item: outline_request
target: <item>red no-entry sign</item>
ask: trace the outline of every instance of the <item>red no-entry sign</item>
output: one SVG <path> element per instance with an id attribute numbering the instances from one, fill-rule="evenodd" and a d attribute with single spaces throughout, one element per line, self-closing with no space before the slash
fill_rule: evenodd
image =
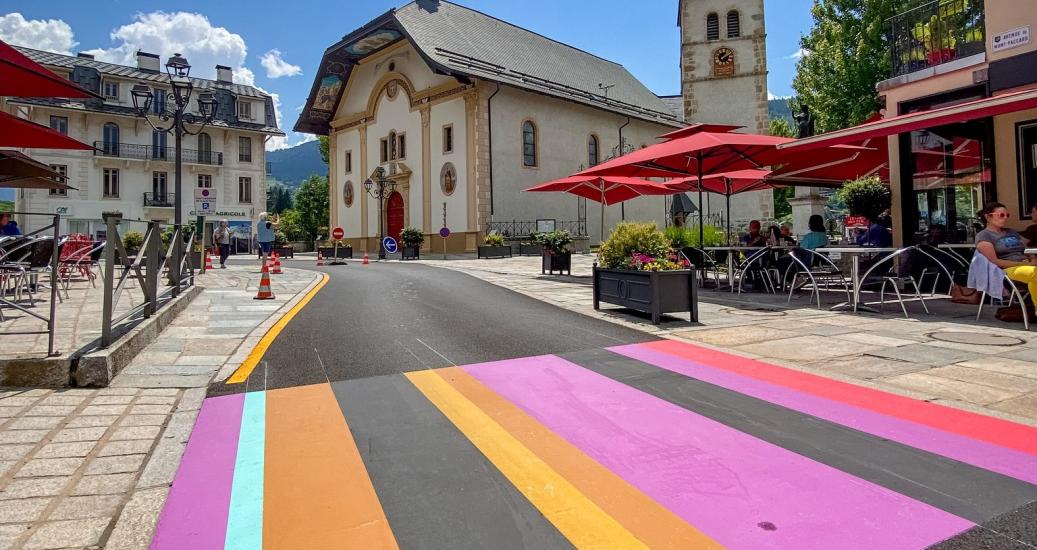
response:
<path id="1" fill-rule="evenodd" d="M 343 228 L 339 227 L 335 227 L 332 231 L 332 238 L 338 240 L 343 238 L 344 236 L 344 232 Z"/>

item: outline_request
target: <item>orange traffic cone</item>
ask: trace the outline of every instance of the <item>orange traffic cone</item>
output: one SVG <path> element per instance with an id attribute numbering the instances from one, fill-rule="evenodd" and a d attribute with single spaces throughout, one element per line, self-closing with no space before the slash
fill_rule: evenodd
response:
<path id="1" fill-rule="evenodd" d="M 276 298 L 272 292 L 267 264 L 264 260 L 262 267 L 261 278 L 258 292 L 254 299 L 259 300 L 268 300 Z"/>
<path id="2" fill-rule="evenodd" d="M 213 269 L 212 259 L 207 249 L 205 252 L 205 270 L 208 271 Z"/>
<path id="3" fill-rule="evenodd" d="M 272 267 L 271 274 L 282 274 L 281 267 L 280 258 L 279 260 L 279 255 L 275 252 L 273 254 Z"/>
<path id="4" fill-rule="evenodd" d="M 368 254 L 365 250 L 362 262 L 362 265 L 368 265 L 369 263 L 369 259 Z"/>
<path id="5" fill-rule="evenodd" d="M 317 261 L 316 266 L 320 267 L 321 266 L 325 266 L 325 262 L 323 257 L 321 253 L 318 251 L 317 257 Z"/>

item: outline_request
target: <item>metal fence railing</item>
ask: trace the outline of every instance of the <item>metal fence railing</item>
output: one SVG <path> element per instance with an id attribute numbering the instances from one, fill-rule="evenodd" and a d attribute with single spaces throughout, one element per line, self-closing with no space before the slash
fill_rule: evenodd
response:
<path id="1" fill-rule="evenodd" d="M 196 234 L 195 228 L 189 225 L 167 226 L 172 228 L 168 243 L 163 251 L 162 235 L 164 226 L 161 222 L 144 220 L 126 220 L 116 217 L 106 219 L 107 231 L 106 235 L 107 243 L 103 251 L 104 275 L 101 348 L 109 347 L 121 329 L 151 316 L 183 290 L 194 284 L 194 271 L 188 259 L 188 251 L 192 249 Z M 129 279 L 135 280 L 139 285 L 143 295 L 143 302 L 118 316 L 114 313 Z M 136 251 L 128 250 L 124 241 L 125 235 L 120 233 L 121 223 L 141 223 L 147 225 L 140 248 Z M 160 275 L 164 269 L 168 273 L 167 287 L 160 291 Z M 116 267 L 121 268 L 122 273 L 116 277 Z"/>
<path id="2" fill-rule="evenodd" d="M 176 151 L 175 147 L 156 146 L 108 141 L 94 141 L 94 155 L 141 160 L 152 160 L 175 161 L 176 157 Z M 223 165 L 223 153 L 207 150 L 182 149 L 182 161 L 186 163 L 212 165 Z"/>
<path id="3" fill-rule="evenodd" d="M 537 232 L 537 221 L 522 221 L 514 220 L 512 221 L 492 221 L 487 223 L 486 232 L 499 234 L 507 238 L 513 238 L 528 237 Z M 574 236 L 587 236 L 587 224 L 586 220 L 565 221 L 556 221 L 554 221 L 554 230 L 563 230 L 567 231 Z"/>
<path id="4" fill-rule="evenodd" d="M 894 77 L 903 75 L 984 52 L 986 46 L 984 21 L 985 17 L 984 1 L 978 0 L 934 0 L 898 14 L 890 19 L 890 42 Z"/>
<path id="5" fill-rule="evenodd" d="M 0 305 L 11 307 L 47 323 L 47 330 L 3 331 L 0 336 L 48 334 L 48 356 L 56 356 L 55 343 L 56 313 L 57 302 L 60 300 L 58 271 L 60 250 L 62 242 L 59 235 L 60 215 L 47 213 L 21 212 L 10 212 L 14 215 L 47 217 L 51 219 L 51 223 L 24 235 L 6 240 L 0 244 L 0 279 L 5 283 L 0 285 Z M 40 286 L 37 279 L 41 273 L 50 273 L 49 287 L 50 295 L 47 314 L 43 314 L 38 311 L 32 298 L 31 292 Z M 32 285 L 29 296 L 29 304 L 19 303 L 17 296 L 26 285 Z M 16 292 L 11 300 L 7 300 L 8 290 Z M 7 284 L 8 279 L 13 279 L 14 287 Z M 0 311 L 0 321 L 4 318 Z"/>

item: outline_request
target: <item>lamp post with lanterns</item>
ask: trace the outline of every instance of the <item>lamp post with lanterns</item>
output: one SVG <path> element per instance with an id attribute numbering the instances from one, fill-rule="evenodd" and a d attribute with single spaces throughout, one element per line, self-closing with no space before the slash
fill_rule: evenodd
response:
<path id="1" fill-rule="evenodd" d="M 213 93 L 207 91 L 199 93 L 197 100 L 198 114 L 188 112 L 194 87 L 189 77 L 191 66 L 184 57 L 177 52 L 165 63 L 166 70 L 173 92 L 156 92 L 167 94 L 161 112 L 153 113 L 160 122 L 154 121 L 149 115 L 154 97 L 151 89 L 147 84 L 139 83 L 132 88 L 131 93 L 133 104 L 138 116 L 145 119 L 156 132 L 175 134 L 175 224 L 179 226 L 182 222 L 182 140 L 184 135 L 196 135 L 215 119 L 217 108 L 217 102 Z M 189 125 L 199 126 L 194 132 L 188 130 Z"/>
<path id="2" fill-rule="evenodd" d="M 364 189 L 370 196 L 378 200 L 379 208 L 379 250 L 378 259 L 385 259 L 386 255 L 383 243 L 384 235 L 383 215 L 384 207 L 384 200 L 397 190 L 397 181 L 385 177 L 385 171 L 383 167 L 379 166 L 375 170 L 371 177 L 364 182 Z"/>

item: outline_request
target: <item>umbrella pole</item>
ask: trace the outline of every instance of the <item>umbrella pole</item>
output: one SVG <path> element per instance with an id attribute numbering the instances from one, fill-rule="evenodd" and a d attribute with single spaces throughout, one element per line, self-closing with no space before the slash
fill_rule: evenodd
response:
<path id="1" fill-rule="evenodd" d="M 727 246 L 731 246 L 731 222 L 730 217 L 731 209 L 730 202 L 731 196 L 731 192 L 730 179 L 725 178 L 727 184 L 726 187 L 726 236 Z"/>
<path id="2" fill-rule="evenodd" d="M 605 222 L 605 208 L 606 204 L 604 179 L 600 177 L 599 182 L 601 192 L 600 211 L 600 238 L 599 245 L 604 243 L 605 238 L 604 232 Z"/>
<path id="3" fill-rule="evenodd" d="M 700 154 L 698 161 L 698 196 L 699 202 L 698 206 L 699 214 L 699 246 L 704 247 L 704 219 L 703 210 L 705 205 L 703 203 L 703 181 L 702 160 Z"/>

